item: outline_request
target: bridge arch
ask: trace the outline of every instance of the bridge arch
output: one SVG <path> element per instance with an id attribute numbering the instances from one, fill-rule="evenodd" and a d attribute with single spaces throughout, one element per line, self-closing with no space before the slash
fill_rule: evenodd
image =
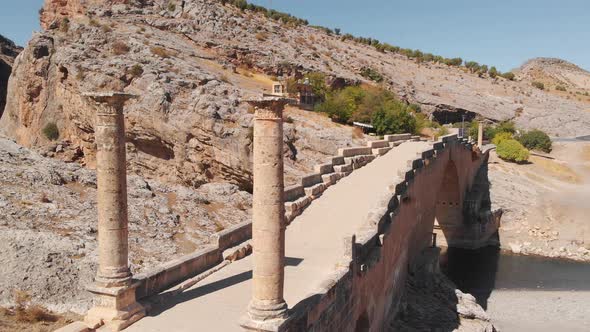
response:
<path id="1" fill-rule="evenodd" d="M 441 183 L 437 189 L 435 211 L 435 225 L 440 226 L 446 238 L 453 236 L 453 232 L 462 226 L 463 220 L 463 205 L 461 192 L 462 192 L 456 163 L 452 159 L 448 161 L 445 167 Z"/>

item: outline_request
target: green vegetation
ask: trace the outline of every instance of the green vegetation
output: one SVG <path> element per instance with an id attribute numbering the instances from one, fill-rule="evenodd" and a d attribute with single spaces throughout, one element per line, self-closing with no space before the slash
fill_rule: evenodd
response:
<path id="1" fill-rule="evenodd" d="M 557 85 L 555 89 L 558 91 L 564 91 L 564 92 L 568 90 L 563 86 L 561 85 Z"/>
<path id="2" fill-rule="evenodd" d="M 552 142 L 548 135 L 544 132 L 540 130 L 535 129 L 535 130 L 528 131 L 522 134 L 517 137 L 518 141 L 526 148 L 532 150 L 538 150 L 549 153 L 552 149 Z"/>
<path id="3" fill-rule="evenodd" d="M 384 79 L 382 75 L 379 72 L 372 68 L 368 67 L 363 67 L 360 72 L 361 76 L 378 83 L 382 82 Z"/>
<path id="4" fill-rule="evenodd" d="M 293 16 L 289 14 L 270 9 L 260 6 L 249 3 L 245 0 L 219 0 L 223 5 L 228 4 L 232 5 L 236 7 L 242 11 L 249 11 L 261 13 L 267 17 L 277 21 L 283 22 L 283 23 L 297 26 L 300 25 L 307 25 L 310 23 L 308 21 Z"/>
<path id="5" fill-rule="evenodd" d="M 168 11 L 171 11 L 172 12 L 176 10 L 176 4 L 173 2 L 169 2 L 167 7 Z"/>
<path id="6" fill-rule="evenodd" d="M 439 131 L 443 131 L 438 123 L 434 123 L 428 120 L 425 115 L 417 112 L 419 105 L 410 106 L 400 100 L 391 92 L 385 89 L 369 86 L 350 86 L 343 89 L 330 91 L 326 93 L 324 102 L 316 105 L 315 111 L 326 113 L 333 121 L 341 123 L 350 124 L 354 122 L 371 123 L 378 135 L 410 132 L 411 133 L 418 133 L 422 128 L 429 127 L 439 128 Z"/>
<path id="7" fill-rule="evenodd" d="M 495 78 L 500 74 L 497 70 L 496 67 L 493 66 L 489 69 L 488 74 L 491 78 Z"/>
<path id="8" fill-rule="evenodd" d="M 42 131 L 46 138 L 53 141 L 58 139 L 59 137 L 59 130 L 55 122 L 50 122 L 44 127 Z"/>
<path id="9" fill-rule="evenodd" d="M 515 74 L 511 72 L 508 72 L 501 74 L 502 77 L 508 80 L 514 80 L 515 78 Z"/>
<path id="10" fill-rule="evenodd" d="M 509 139 L 501 141 L 497 147 L 496 151 L 499 157 L 504 160 L 507 161 L 519 163 L 523 163 L 527 161 L 529 157 L 529 151 L 522 145 L 517 141 L 513 139 Z"/>
<path id="11" fill-rule="evenodd" d="M 513 137 L 512 133 L 506 132 L 501 132 L 497 134 L 496 134 L 492 140 L 492 143 L 496 145 L 497 146 L 500 144 L 504 141 L 513 139 Z"/>
<path id="12" fill-rule="evenodd" d="M 378 135 L 401 133 L 414 133 L 416 130 L 416 120 L 411 113 L 407 111 L 407 106 L 400 102 L 393 104 L 394 108 L 382 108 L 376 111 L 373 115 L 372 124 L 375 130 Z"/>
<path id="13" fill-rule="evenodd" d="M 542 82 L 534 81 L 532 82 L 532 86 L 541 90 L 544 90 L 545 88 L 544 84 Z"/>
<path id="14" fill-rule="evenodd" d="M 504 121 L 494 126 L 488 125 L 484 125 L 484 138 L 494 141 L 493 140 L 495 136 L 501 133 L 506 133 L 510 134 L 511 139 L 516 133 L 516 128 L 513 122 L 509 121 Z M 478 133 L 478 121 L 473 121 L 469 126 L 468 131 L 468 135 L 472 137 L 477 137 Z"/>

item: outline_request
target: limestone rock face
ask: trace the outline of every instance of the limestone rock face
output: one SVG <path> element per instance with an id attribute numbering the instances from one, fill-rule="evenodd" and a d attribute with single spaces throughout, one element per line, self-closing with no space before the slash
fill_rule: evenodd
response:
<path id="1" fill-rule="evenodd" d="M 24 290 L 33 297 L 34 301 L 59 312 L 71 310 L 82 313 L 91 306 L 91 296 L 84 288 L 91 283 L 96 273 L 98 259 L 97 242 L 97 182 L 96 173 L 75 163 L 68 163 L 52 158 L 46 158 L 35 152 L 22 147 L 10 140 L 0 137 L 0 212 L 0 265 L 2 269 L 0 276 L 0 306 L 13 305 L 13 290 Z M 191 253 L 209 244 L 209 237 L 214 233 L 250 219 L 251 195 L 228 183 L 209 183 L 195 189 L 179 185 L 170 185 L 130 174 L 128 181 L 130 266 L 134 274 L 144 272 L 184 254 Z"/>
<path id="2" fill-rule="evenodd" d="M 23 49 L 17 46 L 10 40 L 0 35 L 0 117 L 2 116 L 3 112 L 6 102 L 8 81 L 11 74 L 13 64 L 16 57 Z"/>
<path id="3" fill-rule="evenodd" d="M 381 52 L 307 26 L 291 27 L 249 11 L 244 12 L 215 0 L 166 1 L 162 0 L 110 1 L 46 0 L 41 18 L 45 31 L 34 37 L 15 63 L 5 114 L 0 121 L 0 132 L 17 140 L 20 144 L 42 150 L 53 144 L 42 132 L 46 125 L 55 123 L 59 130 L 58 144 L 65 150 L 56 157 L 94 167 L 94 112 L 80 97 L 83 92 L 116 90 L 141 95 L 126 108 L 128 170 L 151 178 L 198 187 L 211 181 L 226 181 L 248 190 L 251 186 L 251 144 L 252 110 L 240 100 L 269 90 L 272 76 L 293 75 L 300 78 L 308 71 L 325 71 L 334 86 L 367 80 L 360 75 L 360 68 L 370 66 L 385 76 L 385 85 L 408 101 L 421 103 L 426 112 L 473 112 L 494 120 L 514 119 L 519 126 L 542 128 L 555 135 L 566 130 L 568 135 L 584 135 L 590 126 L 590 115 L 585 104 L 551 95 L 520 82 L 483 78 L 443 65 L 416 63 L 401 55 Z M 350 128 L 329 123 L 319 126 L 307 120 L 311 115 L 296 114 L 285 128 L 286 179 L 308 172 L 336 149 L 358 143 Z"/>
<path id="4" fill-rule="evenodd" d="M 40 17 L 41 27 L 45 29 L 49 28 L 54 22 L 58 22 L 62 19 L 72 17 L 76 15 L 81 15 L 83 12 L 83 7 L 80 0 L 45 0 L 41 11 L 40 12 Z M 90 2 L 96 2 L 95 0 Z"/>

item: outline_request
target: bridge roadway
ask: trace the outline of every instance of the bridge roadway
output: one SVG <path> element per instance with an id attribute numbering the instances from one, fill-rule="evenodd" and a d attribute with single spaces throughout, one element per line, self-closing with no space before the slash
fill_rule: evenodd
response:
<path id="1" fill-rule="evenodd" d="M 326 190 L 321 197 L 313 201 L 309 207 L 288 226 L 286 233 L 286 259 L 284 297 L 290 308 L 313 293 L 322 281 L 326 280 L 335 269 L 337 262 L 341 261 L 344 251 L 344 238 L 353 234 L 363 223 L 368 213 L 377 203 L 380 197 L 388 194 L 388 185 L 393 184 L 397 177 L 397 171 L 407 167 L 407 160 L 415 159 L 417 153 L 426 149 L 430 144 L 423 142 L 405 142 L 367 165 L 355 171 Z M 154 304 L 148 316 L 129 327 L 127 331 L 151 332 L 156 331 L 168 332 L 199 331 L 243 331 L 237 323 L 239 318 L 244 314 L 251 296 L 251 278 L 252 260 L 250 256 L 233 263 L 207 277 L 192 287 L 177 295 L 164 298 L 163 303 Z"/>

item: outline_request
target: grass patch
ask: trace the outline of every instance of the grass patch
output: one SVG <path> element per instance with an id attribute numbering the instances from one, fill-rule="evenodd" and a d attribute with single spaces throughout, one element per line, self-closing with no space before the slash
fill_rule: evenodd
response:
<path id="1" fill-rule="evenodd" d="M 538 166 L 552 177 L 561 181 L 577 184 L 581 183 L 581 179 L 579 175 L 573 171 L 570 167 L 555 161 L 532 155 L 529 159 L 531 162 Z"/>

